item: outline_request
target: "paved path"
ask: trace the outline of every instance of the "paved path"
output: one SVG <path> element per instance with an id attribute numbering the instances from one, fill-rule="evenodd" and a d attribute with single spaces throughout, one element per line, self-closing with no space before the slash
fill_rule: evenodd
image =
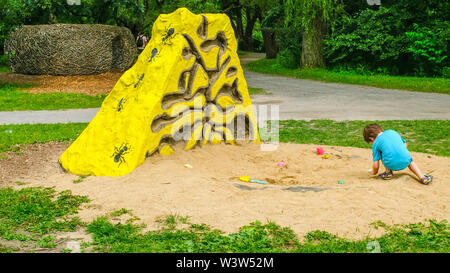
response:
<path id="1" fill-rule="evenodd" d="M 0 125 L 11 124 L 34 124 L 71 123 L 86 123 L 91 121 L 95 116 L 99 109 L 100 108 L 92 108 L 88 109 L 76 109 L 72 110 L 50 111 L 24 111 L 4 112 L 0 112 Z"/>
<path id="2" fill-rule="evenodd" d="M 262 88 L 271 93 L 270 95 L 258 95 L 252 96 L 252 102 L 256 105 L 272 104 L 279 105 L 281 120 L 292 119 L 302 120 L 319 119 L 330 119 L 339 121 L 346 120 L 407 120 L 450 119 L 450 95 L 375 88 L 371 87 L 345 84 L 327 83 L 268 75 L 245 71 L 248 86 Z M 97 112 L 99 108 L 91 109 L 68 110 L 62 111 L 34 111 L 0 112 L 0 125 L 8 124 L 35 123 L 57 123 L 80 122 L 90 122 Z"/>
<path id="3" fill-rule="evenodd" d="M 245 75 L 249 87 L 262 88 L 271 93 L 270 95 L 259 95 L 251 97 L 253 104 L 278 104 L 280 111 L 280 120 L 293 119 L 301 120 L 320 119 L 330 119 L 339 121 L 346 120 L 407 120 L 450 119 L 450 95 L 377 88 L 365 86 L 320 82 L 260 74 L 246 71 Z"/>

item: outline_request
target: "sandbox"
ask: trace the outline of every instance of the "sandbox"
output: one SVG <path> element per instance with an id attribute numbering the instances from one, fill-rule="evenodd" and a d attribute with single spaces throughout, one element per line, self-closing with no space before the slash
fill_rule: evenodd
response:
<path id="1" fill-rule="evenodd" d="M 419 183 L 408 170 L 395 173 L 394 181 L 385 181 L 369 176 L 367 171 L 371 165 L 370 149 L 324 146 L 326 152 L 330 154 L 330 159 L 324 159 L 315 154 L 316 145 L 282 144 L 274 152 L 263 152 L 256 143 L 239 146 L 220 144 L 177 153 L 170 156 L 155 155 L 149 158 L 129 175 L 115 178 L 109 177 L 87 177 L 80 183 L 74 183 L 78 176 L 63 172 L 57 159 L 70 144 L 48 143 L 30 145 L 22 148 L 24 153 L 20 155 L 12 152 L 6 153 L 7 158 L 0 161 L 1 187 L 55 187 L 56 191 L 69 190 L 78 195 L 87 195 L 92 200 L 87 209 L 83 208 L 79 215 L 83 220 L 88 221 L 123 208 L 130 210 L 150 229 L 157 229 L 157 219 L 172 214 L 189 217 L 192 223 L 203 223 L 226 232 L 236 232 L 239 228 L 256 220 L 263 222 L 273 221 L 282 226 L 288 226 L 301 236 L 312 230 L 324 230 L 343 237 L 356 239 L 380 235 L 384 230 L 376 230 L 370 224 L 377 221 L 382 221 L 388 224 L 407 224 L 421 222 L 427 219 L 444 220 L 450 217 L 449 158 L 419 153 L 411 153 L 424 173 L 432 173 L 436 179 L 431 185 L 425 186 Z M 238 178 L 244 175 L 271 182 L 267 185 L 243 183 Z M 282 160 L 288 165 L 280 168 L 276 165 Z M 338 184 L 338 180 L 342 180 L 345 184 Z M 186 163 L 193 168 L 185 168 Z"/>

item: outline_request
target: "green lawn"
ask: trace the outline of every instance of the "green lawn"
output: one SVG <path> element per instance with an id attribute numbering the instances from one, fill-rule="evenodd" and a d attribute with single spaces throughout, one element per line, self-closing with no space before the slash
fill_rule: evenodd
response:
<path id="1" fill-rule="evenodd" d="M 0 65 L 0 73 L 6 73 L 11 72 L 11 68 L 8 66 L 4 65 Z"/>
<path id="2" fill-rule="evenodd" d="M 297 143 L 370 148 L 369 144 L 365 143 L 362 136 L 362 130 L 365 125 L 374 121 L 354 121 L 338 122 L 327 120 L 313 120 L 309 122 L 305 121 L 288 120 L 290 121 L 280 121 L 280 141 Z M 386 130 L 393 129 L 397 131 L 407 140 L 409 151 L 428 153 L 443 156 L 450 156 L 450 120 L 445 120 L 441 121 L 437 120 L 427 120 L 423 121 L 381 121 L 377 122 Z M 86 127 L 87 123 L 71 123 L 67 124 L 47 124 L 25 125 L 4 125 L 0 126 L 0 152 L 12 150 L 16 150 L 18 145 L 37 143 L 42 143 L 52 141 L 67 141 L 74 140 Z"/>
<path id="3" fill-rule="evenodd" d="M 248 55 L 248 52 L 240 50 L 238 50 L 238 54 L 239 56 L 243 56 Z"/>
<path id="4" fill-rule="evenodd" d="M 433 120 L 393 121 L 350 121 L 338 122 L 327 120 L 313 120 L 309 122 L 303 121 L 290 120 L 288 121 L 280 121 L 280 142 L 309 143 L 316 144 L 342 146 L 366 148 L 370 148 L 370 145 L 363 140 L 362 131 L 365 126 L 370 123 L 378 123 L 384 130 L 391 129 L 395 130 L 401 134 L 408 143 L 408 149 L 411 151 L 428 153 L 441 156 L 450 156 L 450 120 Z"/>
<path id="5" fill-rule="evenodd" d="M 4 125 L 0 126 L 0 152 L 10 151 L 14 151 L 18 150 L 18 145 L 23 145 L 37 143 L 43 143 L 53 141 L 60 141 L 58 142 L 75 140 L 86 127 L 87 123 L 71 123 L 69 124 L 51 124 L 19 125 Z"/>
<path id="6" fill-rule="evenodd" d="M 245 68 L 251 71 L 268 74 L 280 75 L 285 76 L 303 79 L 308 79 L 326 82 L 333 82 L 340 83 L 364 85 L 390 89 L 399 89 L 415 91 L 450 94 L 450 79 L 440 78 L 425 78 L 398 76 L 376 75 L 363 75 L 352 72 L 336 72 L 324 69 L 291 69 L 282 67 L 278 65 L 275 59 L 262 59 L 245 65 Z"/>
<path id="7" fill-rule="evenodd" d="M 80 205 L 90 202 L 88 198 L 83 196 L 73 196 L 70 191 L 64 191 L 57 194 L 52 188 L 26 188 L 19 190 L 14 190 L 10 188 L 0 188 L 0 252 L 13 252 L 19 250 L 14 247 L 10 247 L 2 246 L 2 240 L 15 242 L 19 249 L 27 249 L 30 251 L 37 248 L 53 248 L 56 246 L 55 237 L 51 233 L 74 231 L 83 224 L 78 217 L 74 215 L 78 213 Z"/>
<path id="8" fill-rule="evenodd" d="M 248 87 L 249 93 L 251 95 L 264 95 L 271 94 L 265 90 L 261 88 L 258 88 Z"/>
<path id="9" fill-rule="evenodd" d="M 21 91 L 21 89 L 30 88 L 32 85 L 24 85 L 0 83 L 0 111 L 40 110 L 51 110 L 68 109 L 91 108 L 95 108 L 100 107 L 103 101 L 106 97 L 106 95 L 91 96 L 83 94 L 65 93 L 55 92 L 57 93 L 32 94 Z"/>

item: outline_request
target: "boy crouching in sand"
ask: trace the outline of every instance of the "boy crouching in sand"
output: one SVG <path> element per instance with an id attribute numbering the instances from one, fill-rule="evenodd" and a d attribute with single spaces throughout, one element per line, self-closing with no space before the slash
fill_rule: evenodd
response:
<path id="1" fill-rule="evenodd" d="M 404 169 L 407 167 L 414 173 L 423 184 L 427 185 L 432 182 L 433 178 L 431 175 L 422 175 L 421 171 L 413 160 L 407 148 L 406 142 L 396 131 L 392 130 L 383 131 L 383 129 L 377 124 L 368 124 L 363 131 L 363 135 L 366 142 L 372 144 L 373 160 L 372 175 L 377 175 L 380 166 L 379 162 L 381 159 L 386 169 L 384 173 L 380 174 L 379 177 L 384 180 L 391 180 L 393 177 L 393 171 L 399 171 Z"/>

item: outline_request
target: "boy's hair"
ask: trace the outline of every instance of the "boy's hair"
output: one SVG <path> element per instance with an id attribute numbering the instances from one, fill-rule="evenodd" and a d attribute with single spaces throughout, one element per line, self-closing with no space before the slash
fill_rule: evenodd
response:
<path id="1" fill-rule="evenodd" d="M 379 133 L 384 132 L 382 128 L 377 124 L 370 124 L 366 126 L 363 131 L 364 140 L 368 143 L 370 143 L 371 139 L 369 138 L 371 138 L 375 139 L 378 135 Z"/>

